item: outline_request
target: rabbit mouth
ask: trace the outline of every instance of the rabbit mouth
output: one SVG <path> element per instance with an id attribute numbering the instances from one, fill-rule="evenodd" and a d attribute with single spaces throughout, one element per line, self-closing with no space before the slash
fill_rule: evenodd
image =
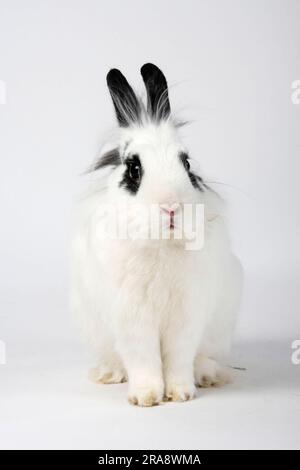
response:
<path id="1" fill-rule="evenodd" d="M 174 230 L 175 227 L 174 222 L 174 213 L 172 210 L 170 213 L 170 217 L 169 226 L 170 230 Z"/>

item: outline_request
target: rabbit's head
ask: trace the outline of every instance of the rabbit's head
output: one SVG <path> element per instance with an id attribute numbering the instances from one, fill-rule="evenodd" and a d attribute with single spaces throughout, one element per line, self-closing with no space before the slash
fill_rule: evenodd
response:
<path id="1" fill-rule="evenodd" d="M 181 142 L 178 133 L 178 126 L 172 119 L 166 78 L 160 69 L 153 64 L 147 63 L 140 69 L 147 92 L 147 106 L 138 98 L 122 73 L 116 69 L 110 70 L 107 76 L 107 83 L 112 99 L 120 129 L 120 140 L 117 148 L 106 153 L 95 165 L 95 170 L 108 166 L 112 168 L 108 181 L 108 191 L 115 203 L 126 203 L 129 208 L 131 222 L 143 227 L 146 232 L 149 227 L 149 215 L 150 211 L 160 217 L 161 227 L 168 232 L 174 231 L 178 224 L 182 224 L 182 216 L 185 205 L 193 205 L 203 202 L 203 198 L 206 188 L 201 178 L 193 171 L 192 164 L 187 151 Z"/>

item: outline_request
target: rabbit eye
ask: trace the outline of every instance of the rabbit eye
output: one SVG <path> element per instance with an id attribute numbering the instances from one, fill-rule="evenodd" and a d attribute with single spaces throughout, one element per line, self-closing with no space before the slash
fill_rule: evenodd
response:
<path id="1" fill-rule="evenodd" d="M 189 156 L 184 152 L 179 153 L 179 157 L 184 167 L 193 186 L 201 191 L 202 191 L 205 186 L 202 181 L 201 177 L 193 173 L 190 169 Z"/>
<path id="2" fill-rule="evenodd" d="M 126 189 L 132 194 L 136 194 L 139 188 L 141 181 L 143 173 L 142 167 L 139 156 L 135 154 L 129 157 L 125 160 L 126 169 L 123 175 L 123 179 L 119 184 L 120 187 L 124 187 Z"/>
<path id="3" fill-rule="evenodd" d="M 141 180 L 140 179 L 141 171 L 140 165 L 135 162 L 129 162 L 128 165 L 128 170 L 129 176 L 132 180 L 137 181 Z"/>
<path id="4" fill-rule="evenodd" d="M 188 160 L 189 159 L 185 159 L 183 162 L 184 166 L 187 172 L 188 171 L 190 170 L 190 164 Z"/>
<path id="5" fill-rule="evenodd" d="M 186 153 L 182 152 L 181 154 L 180 152 L 180 158 L 184 167 L 185 168 L 188 173 L 190 169 L 190 164 L 188 159 L 188 155 Z"/>

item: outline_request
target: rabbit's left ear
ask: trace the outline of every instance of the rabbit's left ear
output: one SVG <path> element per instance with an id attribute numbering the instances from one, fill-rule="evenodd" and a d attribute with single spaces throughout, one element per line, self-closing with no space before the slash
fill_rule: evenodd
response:
<path id="1" fill-rule="evenodd" d="M 131 124 L 140 121 L 141 117 L 141 107 L 140 103 L 135 94 L 133 90 L 126 79 L 121 72 L 117 69 L 111 69 L 107 75 L 107 83 L 112 99 L 114 105 L 117 118 L 120 126 L 123 127 L 127 127 Z"/>
<path id="2" fill-rule="evenodd" d="M 142 65 L 141 72 L 146 87 L 147 93 L 147 110 L 151 117 L 157 120 L 167 119 L 169 116 L 171 111 L 170 106 L 168 94 L 168 87 L 166 79 L 163 73 L 158 67 L 150 63 Z"/>

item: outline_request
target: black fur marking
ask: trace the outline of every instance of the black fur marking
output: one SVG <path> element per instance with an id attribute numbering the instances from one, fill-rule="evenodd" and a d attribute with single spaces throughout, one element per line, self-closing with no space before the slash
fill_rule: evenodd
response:
<path id="1" fill-rule="evenodd" d="M 179 155 L 180 160 L 181 160 L 183 165 L 185 168 L 191 182 L 193 186 L 197 189 L 201 191 L 204 191 L 205 185 L 201 177 L 197 175 L 190 171 L 190 167 L 188 161 L 188 156 L 185 152 L 181 152 Z"/>
<path id="2" fill-rule="evenodd" d="M 143 169 L 138 155 L 134 154 L 134 155 L 127 157 L 124 163 L 126 167 L 123 177 L 119 184 L 120 187 L 123 187 L 133 195 L 137 193 L 141 183 L 143 175 Z M 132 175 L 133 173 L 139 174 L 139 178 L 133 178 Z M 133 171 L 134 168 L 134 172 Z"/>
<path id="3" fill-rule="evenodd" d="M 135 122 L 139 122 L 141 119 L 141 107 L 140 103 L 135 94 L 133 90 L 129 84 L 126 79 L 119 70 L 115 69 L 111 69 L 107 75 L 107 83 L 113 102 L 115 109 L 116 114 L 120 127 L 128 127 L 131 123 Z"/>
<path id="4" fill-rule="evenodd" d="M 98 159 L 92 168 L 93 171 L 109 166 L 116 167 L 121 164 L 121 160 L 118 148 L 115 148 L 107 152 Z"/>
<path id="5" fill-rule="evenodd" d="M 163 73 L 158 67 L 150 63 L 142 65 L 141 72 L 146 87 L 147 93 L 147 110 L 150 116 L 155 119 L 159 120 L 166 119 L 169 117 L 171 111 L 170 106 L 168 94 L 168 88 L 166 79 Z"/>

